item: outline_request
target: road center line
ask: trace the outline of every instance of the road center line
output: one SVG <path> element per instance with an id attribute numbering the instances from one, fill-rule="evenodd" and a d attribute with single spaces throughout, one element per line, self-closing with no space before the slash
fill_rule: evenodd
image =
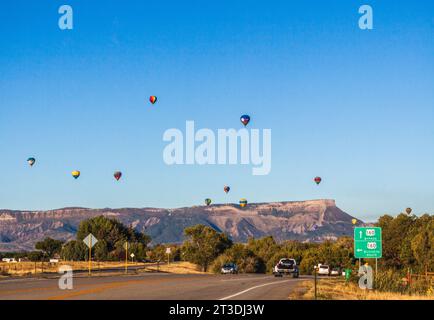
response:
<path id="1" fill-rule="evenodd" d="M 277 281 L 263 284 L 252 287 L 242 291 L 226 297 L 219 299 L 220 300 L 227 300 L 232 298 L 238 296 L 255 289 L 266 286 L 280 283 L 281 284 L 286 282 L 290 282 L 292 280 L 287 280 L 283 281 Z"/>

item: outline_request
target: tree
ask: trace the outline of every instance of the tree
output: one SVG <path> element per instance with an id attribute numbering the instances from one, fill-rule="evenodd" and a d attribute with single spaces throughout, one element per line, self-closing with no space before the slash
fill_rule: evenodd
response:
<path id="1" fill-rule="evenodd" d="M 238 268 L 238 272 L 245 273 L 257 273 L 265 271 L 265 265 L 263 261 L 258 257 L 249 249 L 247 248 L 245 244 L 237 243 L 228 249 L 216 259 L 214 261 L 212 264 L 212 271 L 215 273 L 219 273 L 223 265 L 227 263 L 235 263 Z"/>
<path id="2" fill-rule="evenodd" d="M 43 251 L 48 258 L 54 257 L 52 256 L 57 253 L 58 254 L 61 252 L 62 246 L 64 242 L 60 240 L 56 240 L 48 237 L 42 241 L 36 242 L 35 247 L 35 249 Z"/>
<path id="3" fill-rule="evenodd" d="M 277 244 L 272 236 L 268 236 L 266 237 L 258 239 L 250 238 L 249 239 L 247 244 L 247 248 L 251 250 L 253 253 L 264 261 L 269 261 L 276 253 L 280 248 L 278 244 Z"/>
<path id="4" fill-rule="evenodd" d="M 414 255 L 420 267 L 421 271 L 425 270 L 434 265 L 434 218 L 429 223 L 423 227 L 421 231 L 415 236 L 411 242 L 411 246 Z"/>
<path id="5" fill-rule="evenodd" d="M 80 224 L 77 233 L 77 240 L 82 241 L 90 232 L 99 240 L 92 252 L 97 260 L 112 260 L 125 259 L 125 252 L 124 245 L 127 240 L 130 247 L 140 247 L 140 254 L 146 250 L 142 248 L 146 248 L 151 240 L 150 237 L 143 233 L 138 232 L 131 227 L 125 227 L 122 223 L 115 219 L 108 218 L 104 216 L 99 216 L 82 221 Z"/>
<path id="6" fill-rule="evenodd" d="M 64 245 L 61 252 L 61 255 L 63 259 L 73 261 L 79 261 L 88 260 L 88 251 L 87 247 L 82 241 L 72 240 L 71 240 Z"/>
<path id="7" fill-rule="evenodd" d="M 27 254 L 27 258 L 31 261 L 35 262 L 36 261 L 42 261 L 43 257 L 43 253 L 40 251 L 32 251 Z"/>
<path id="8" fill-rule="evenodd" d="M 203 225 L 198 225 L 189 227 L 184 230 L 184 233 L 188 239 L 184 242 L 183 249 L 183 255 L 186 260 L 199 265 L 205 273 L 207 271 L 209 266 L 218 255 L 222 253 L 232 245 L 232 241 L 224 233 L 219 233 L 210 227 Z"/>

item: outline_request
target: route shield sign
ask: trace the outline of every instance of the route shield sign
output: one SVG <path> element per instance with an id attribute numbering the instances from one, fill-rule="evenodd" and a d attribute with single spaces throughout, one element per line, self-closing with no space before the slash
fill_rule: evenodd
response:
<path id="1" fill-rule="evenodd" d="M 381 227 L 355 227 L 354 230 L 354 253 L 356 258 L 382 258 L 382 246 Z"/>

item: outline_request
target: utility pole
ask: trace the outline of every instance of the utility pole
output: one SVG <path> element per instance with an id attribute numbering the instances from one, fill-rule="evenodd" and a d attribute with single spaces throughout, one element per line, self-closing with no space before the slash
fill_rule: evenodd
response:
<path id="1" fill-rule="evenodd" d="M 317 300 L 317 266 L 315 266 L 314 269 L 314 299 Z"/>
<path id="2" fill-rule="evenodd" d="M 126 249 L 125 258 L 125 272 L 127 275 L 128 269 L 128 242 L 125 242 L 125 251 Z"/>

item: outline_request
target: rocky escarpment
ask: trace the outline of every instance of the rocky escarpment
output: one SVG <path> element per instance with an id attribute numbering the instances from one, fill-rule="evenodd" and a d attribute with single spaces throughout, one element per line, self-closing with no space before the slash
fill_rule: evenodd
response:
<path id="1" fill-rule="evenodd" d="M 172 209 L 144 208 L 137 209 L 133 208 L 109 209 L 66 208 L 46 211 L 22 211 L 0 210 L 0 251 L 32 250 L 36 241 L 40 240 L 48 236 L 58 239 L 67 240 L 74 239 L 80 221 L 94 216 L 103 215 L 117 219 L 124 223 L 150 235 L 154 243 L 183 242 L 183 231 L 185 227 L 197 224 L 204 224 L 210 226 L 219 231 L 226 232 L 235 241 L 244 242 L 250 237 L 256 238 L 271 235 L 278 241 L 293 239 L 303 241 L 322 241 L 352 234 L 351 216 L 338 208 L 333 200 L 311 200 L 305 201 L 262 203 L 253 203 L 244 208 L 234 204 L 222 204 L 207 206 L 200 206 Z"/>

